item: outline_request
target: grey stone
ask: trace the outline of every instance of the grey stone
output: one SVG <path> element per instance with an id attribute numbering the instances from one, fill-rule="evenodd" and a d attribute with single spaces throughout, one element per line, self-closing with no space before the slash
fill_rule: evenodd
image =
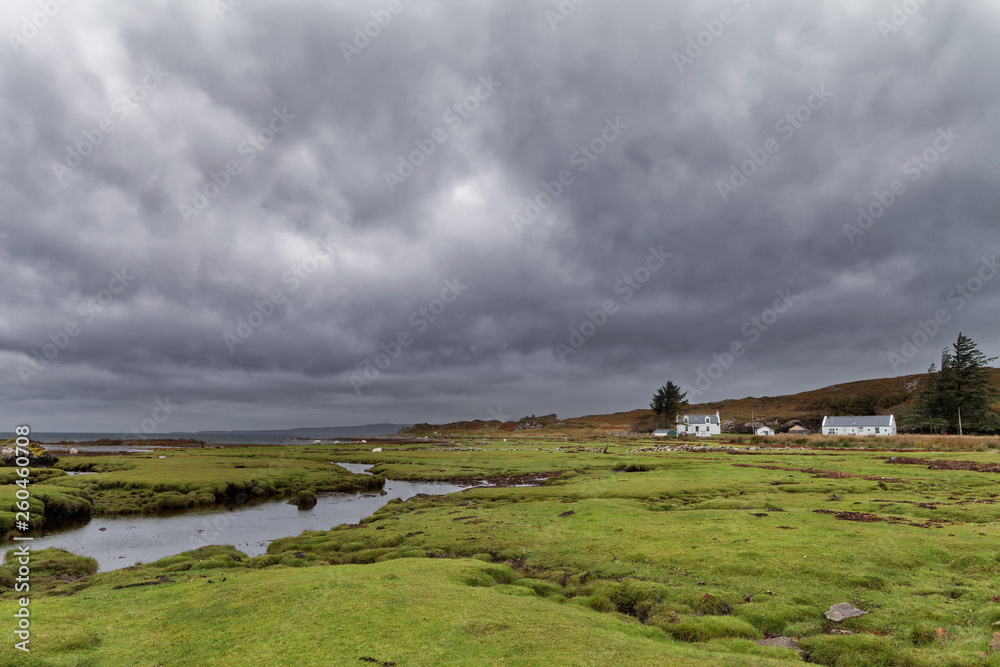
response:
<path id="1" fill-rule="evenodd" d="M 831 606 L 829 610 L 824 614 L 827 619 L 835 622 L 839 622 L 848 618 L 855 617 L 869 613 L 858 609 L 847 603 L 839 603 Z"/>

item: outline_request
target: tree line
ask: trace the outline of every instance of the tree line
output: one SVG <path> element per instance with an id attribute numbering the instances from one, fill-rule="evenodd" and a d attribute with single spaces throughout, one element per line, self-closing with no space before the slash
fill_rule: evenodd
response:
<path id="1" fill-rule="evenodd" d="M 998 357 L 987 357 L 970 338 L 960 333 L 956 342 L 943 351 L 940 369 L 932 364 L 925 379 L 912 404 L 903 416 L 900 427 L 930 433 L 995 433 L 1000 430 L 1000 416 L 995 409 L 998 396 L 991 377 L 990 364 Z"/>

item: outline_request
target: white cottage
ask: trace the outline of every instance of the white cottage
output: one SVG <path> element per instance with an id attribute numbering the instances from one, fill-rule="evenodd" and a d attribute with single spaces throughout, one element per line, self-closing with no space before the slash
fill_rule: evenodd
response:
<path id="1" fill-rule="evenodd" d="M 718 411 L 713 415 L 677 415 L 677 431 L 678 435 L 686 435 L 691 434 L 701 437 L 709 437 L 712 435 L 721 435 L 721 423 Z"/>
<path id="2" fill-rule="evenodd" d="M 761 426 L 756 429 L 755 434 L 759 436 L 773 436 L 775 433 L 773 429 L 769 427 L 765 426 Z"/>
<path id="3" fill-rule="evenodd" d="M 841 416 L 837 417 L 825 416 L 822 423 L 821 431 L 823 435 L 855 435 L 864 436 L 869 435 L 884 436 L 897 435 L 896 423 L 892 414 L 883 416 Z"/>

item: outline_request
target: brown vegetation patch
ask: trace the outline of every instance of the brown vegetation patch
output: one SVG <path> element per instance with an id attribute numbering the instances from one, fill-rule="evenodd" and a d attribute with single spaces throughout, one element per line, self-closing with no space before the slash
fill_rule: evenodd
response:
<path id="1" fill-rule="evenodd" d="M 760 468 L 761 469 L 800 472 L 811 474 L 814 478 L 835 479 L 859 478 L 871 481 L 878 481 L 892 483 L 907 483 L 906 479 L 902 478 L 873 476 L 869 476 L 839 471 L 818 470 L 813 468 L 798 468 L 767 465 L 741 464 L 731 464 L 735 467 Z"/>
<path id="2" fill-rule="evenodd" d="M 873 522 L 882 522 L 926 528 L 941 528 L 945 525 L 961 525 L 961 523 L 955 522 L 948 522 L 941 519 L 930 519 L 923 523 L 912 522 L 903 517 L 893 516 L 882 516 L 865 512 L 845 511 L 841 511 L 826 509 L 815 509 L 813 513 L 829 514 L 833 515 L 839 520 L 870 523 Z"/>
<path id="3" fill-rule="evenodd" d="M 893 504 L 912 504 L 918 507 L 930 509 L 935 509 L 939 506 L 974 504 L 996 504 L 996 500 L 985 499 L 964 500 L 950 503 L 937 501 L 931 502 L 922 502 L 903 500 L 874 499 L 870 502 L 877 503 L 881 503 L 886 505 Z"/>
<path id="4" fill-rule="evenodd" d="M 901 464 L 926 465 L 928 469 L 938 470 L 942 469 L 949 470 L 961 470 L 981 472 L 1000 472 L 1000 464 L 994 463 L 978 463 L 971 461 L 941 460 L 935 460 L 913 457 L 891 457 L 884 460 L 888 463 Z"/>

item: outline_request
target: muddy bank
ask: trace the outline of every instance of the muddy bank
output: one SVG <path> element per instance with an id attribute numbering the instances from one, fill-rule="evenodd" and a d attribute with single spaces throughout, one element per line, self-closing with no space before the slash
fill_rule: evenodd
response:
<path id="1" fill-rule="evenodd" d="M 563 471 L 551 471 L 512 476 L 495 476 L 464 478 L 458 478 L 447 480 L 451 483 L 476 488 L 492 487 L 497 488 L 539 486 L 547 481 L 559 477 Z"/>

